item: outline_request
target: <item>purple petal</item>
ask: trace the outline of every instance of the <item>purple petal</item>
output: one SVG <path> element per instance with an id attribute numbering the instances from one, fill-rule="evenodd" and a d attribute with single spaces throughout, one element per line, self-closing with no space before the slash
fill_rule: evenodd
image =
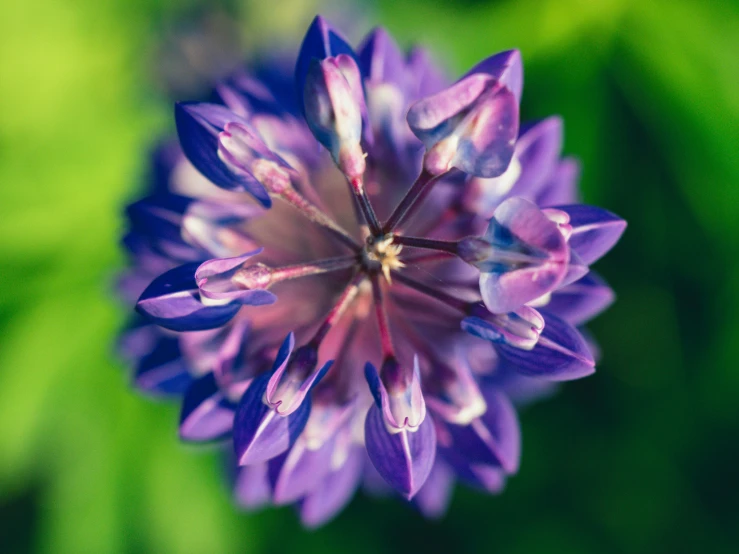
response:
<path id="1" fill-rule="evenodd" d="M 583 262 L 589 265 L 593 263 L 605 254 L 618 242 L 626 227 L 626 221 L 607 211 L 595 206 L 577 205 L 560 206 L 556 208 L 569 214 L 572 231 L 569 241 L 569 246 L 579 255 Z"/>
<path id="2" fill-rule="evenodd" d="M 441 70 L 435 63 L 428 51 L 422 48 L 417 47 L 412 49 L 407 58 L 407 68 L 406 70 L 408 77 L 409 98 L 414 99 L 435 94 L 447 86 L 448 86 L 448 81 Z"/>
<path id="3" fill-rule="evenodd" d="M 549 206 L 570 204 L 575 203 L 578 199 L 578 194 L 577 187 L 580 176 L 580 165 L 578 161 L 572 158 L 566 158 L 560 162 L 554 172 L 549 178 L 539 192 L 536 199 L 536 204 L 544 207 Z"/>
<path id="4" fill-rule="evenodd" d="M 417 356 L 414 356 L 414 367 L 408 383 L 406 378 L 403 374 L 403 369 L 398 367 L 397 362 L 392 361 L 383 363 L 383 375 L 389 376 L 390 386 L 386 386 L 375 367 L 369 361 L 365 366 L 365 376 L 376 403 L 381 410 L 386 425 L 394 429 L 407 429 L 415 431 L 422 422 L 426 416 L 426 407 L 422 392 L 420 378 L 420 369 Z"/>
<path id="5" fill-rule="evenodd" d="M 555 171 L 559 162 L 563 139 L 563 125 L 560 117 L 551 117 L 541 121 L 526 129 L 519 138 L 516 144 L 515 154 L 520 165 L 520 174 L 509 196 L 524 196 L 532 199 L 546 184 L 548 179 Z"/>
<path id="6" fill-rule="evenodd" d="M 521 435 L 516 411 L 512 404 L 505 394 L 489 387 L 484 393 L 488 408 L 482 416 L 466 426 L 449 425 L 448 429 L 453 437 L 456 450 L 471 462 L 489 465 L 500 465 L 507 474 L 516 473 L 519 466 L 521 449 L 520 445 Z"/>
<path id="7" fill-rule="evenodd" d="M 300 515 L 302 524 L 309 528 L 319 527 L 331 519 L 347 504 L 354 494 L 361 480 L 365 456 L 363 448 L 349 445 L 349 450 L 343 463 L 332 469 L 312 492 L 306 496 L 300 504 Z"/>
<path id="8" fill-rule="evenodd" d="M 178 396 L 183 394 L 193 380 L 188 370 L 179 347 L 179 339 L 168 337 L 161 337 L 151 352 L 143 356 L 137 366 L 134 378 L 134 383 L 136 387 L 145 392 L 158 396 Z"/>
<path id="9" fill-rule="evenodd" d="M 291 332 L 282 344 L 275 360 L 272 371 L 265 373 L 254 380 L 242 397 L 236 411 L 233 434 L 235 451 L 239 465 L 248 465 L 268 460 L 288 450 L 295 442 L 307 423 L 311 408 L 310 396 L 300 405 L 296 411 L 287 416 L 282 416 L 266 405 L 263 399 L 270 379 L 274 370 L 287 362 L 294 346 L 294 337 Z"/>
<path id="10" fill-rule="evenodd" d="M 198 288 L 195 279 L 195 273 L 200 264 L 196 262 L 183 265 L 166 272 L 154 280 L 142 294 L 137 303 L 137 310 L 152 322 L 163 327 L 176 331 L 191 331 L 212 329 L 222 326 L 233 318 L 240 309 L 240 304 L 232 304 L 205 306 L 200 300 Z"/>
<path id="11" fill-rule="evenodd" d="M 243 267 L 250 258 L 262 252 L 261 248 L 237 257 L 229 258 L 218 258 L 206 261 L 200 265 L 195 273 L 195 279 L 202 297 L 220 302 L 231 302 L 244 305 L 257 306 L 271 304 L 277 300 L 276 296 L 267 290 L 256 288 L 257 289 L 244 288 L 238 285 L 234 277 Z"/>
<path id="12" fill-rule="evenodd" d="M 308 442 L 301 437 L 289 451 L 269 461 L 269 477 L 273 493 L 273 499 L 276 504 L 288 504 L 298 500 L 315 489 L 331 468 L 331 459 L 336 441 L 332 439 L 327 441 L 315 449 L 309 448 Z"/>
<path id="13" fill-rule="evenodd" d="M 518 102 L 521 100 L 523 84 L 523 67 L 520 50 L 509 50 L 494 55 L 480 62 L 471 69 L 467 74 L 484 73 L 489 75 L 504 85 L 513 92 Z"/>
<path id="14" fill-rule="evenodd" d="M 249 510 L 254 510 L 269 504 L 271 499 L 271 491 L 267 473 L 267 463 L 239 467 L 234 490 L 234 498 L 238 505 Z"/>
<path id="15" fill-rule="evenodd" d="M 179 434 L 181 439 L 194 442 L 211 441 L 222 439 L 230 435 L 233 426 L 235 405 L 225 397 L 219 388 L 213 373 L 211 372 L 193 382 L 186 392 L 181 410 Z"/>
<path id="16" fill-rule="evenodd" d="M 392 37 L 384 28 L 378 27 L 369 33 L 358 50 L 358 62 L 363 76 L 370 81 L 376 83 L 393 83 L 403 92 L 406 88 L 406 70 L 404 56 L 397 44 Z"/>
<path id="17" fill-rule="evenodd" d="M 432 418 L 427 416 L 415 432 L 405 429 L 391 434 L 386 427 L 382 413 L 377 405 L 373 405 L 368 412 L 365 424 L 365 438 L 367 451 L 374 466 L 383 478 L 407 499 L 411 499 L 425 482 L 433 467 L 436 447 L 436 435 Z"/>
<path id="18" fill-rule="evenodd" d="M 425 483 L 418 492 L 414 499 L 415 503 L 424 516 L 431 519 L 438 519 L 444 516 L 448 508 L 453 490 L 454 484 L 454 474 L 451 468 L 441 459 L 437 458 L 430 474 Z"/>
<path id="19" fill-rule="evenodd" d="M 303 94 L 305 83 L 313 59 L 321 60 L 341 54 L 345 54 L 354 57 L 353 49 L 339 32 L 328 22 L 322 16 L 318 15 L 314 19 L 303 40 L 295 68 L 295 81 L 298 103 L 303 110 Z"/>
<path id="20" fill-rule="evenodd" d="M 591 272 L 586 276 L 575 282 L 555 291 L 546 307 L 547 310 L 575 326 L 579 326 L 588 321 L 609 307 L 615 299 L 614 291 L 597 275 Z"/>
<path id="21" fill-rule="evenodd" d="M 178 134 L 183 151 L 195 168 L 216 185 L 229 190 L 243 190 L 249 193 L 265 207 L 271 207 L 271 200 L 265 188 L 251 175 L 234 173 L 218 156 L 218 134 L 231 122 L 237 122 L 248 126 L 246 120 L 222 106 L 212 104 L 178 103 L 175 108 L 175 116 Z"/>
<path id="22" fill-rule="evenodd" d="M 535 347 L 529 351 L 516 348 L 504 344 L 496 345 L 497 352 L 505 358 L 519 372 L 525 375 L 555 381 L 560 381 L 576 379 L 592 374 L 595 370 L 593 357 L 586 342 L 578 330 L 568 323 L 548 313 L 542 312 L 545 320 L 545 326 Z"/>

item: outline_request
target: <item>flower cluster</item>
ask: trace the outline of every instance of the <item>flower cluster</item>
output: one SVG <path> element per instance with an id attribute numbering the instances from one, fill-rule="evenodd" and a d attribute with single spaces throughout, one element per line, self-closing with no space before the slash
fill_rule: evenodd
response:
<path id="1" fill-rule="evenodd" d="M 151 194 L 127 208 L 129 231 L 124 239 L 133 263 L 120 282 L 124 295 L 136 302 L 140 317 L 122 339 L 122 349 L 135 366 L 135 384 L 153 394 L 182 396 L 180 435 L 186 442 L 226 441 L 234 447 L 236 499 L 245 506 L 295 503 L 305 526 L 318 526 L 333 517 L 362 485 L 396 491 L 430 517 L 443 513 L 455 480 L 494 494 L 519 467 L 520 433 L 514 404 L 541 394 L 555 382 L 583 377 L 594 372 L 593 350 L 578 328 L 613 302 L 613 291 L 588 268 L 618 241 L 626 222 L 604 210 L 576 203 L 577 163 L 561 158 L 562 124 L 557 117 L 519 126 L 519 106 L 523 81 L 520 53 L 511 50 L 487 58 L 450 85 L 422 49 L 405 55 L 383 29 L 374 30 L 355 51 L 329 23 L 317 16 L 303 41 L 293 77 L 267 66 L 235 74 L 216 87 L 217 103 L 179 103 L 175 110 L 179 142 L 159 150 Z"/>

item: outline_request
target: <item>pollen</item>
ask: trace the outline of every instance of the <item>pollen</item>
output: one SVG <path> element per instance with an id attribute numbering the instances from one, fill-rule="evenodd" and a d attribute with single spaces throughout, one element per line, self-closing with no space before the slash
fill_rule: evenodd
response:
<path id="1" fill-rule="evenodd" d="M 381 237 L 370 237 L 367 242 L 364 252 L 364 262 L 365 266 L 368 271 L 377 271 L 381 272 L 387 281 L 391 284 L 391 272 L 405 267 L 405 265 L 400 259 L 400 254 L 403 246 L 395 243 L 393 234 Z"/>

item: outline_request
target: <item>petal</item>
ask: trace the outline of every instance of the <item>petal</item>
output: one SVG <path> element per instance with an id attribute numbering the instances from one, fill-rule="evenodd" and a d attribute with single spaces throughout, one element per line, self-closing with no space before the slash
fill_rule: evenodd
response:
<path id="1" fill-rule="evenodd" d="M 521 100 L 523 84 L 523 66 L 520 51 L 514 49 L 496 54 L 480 62 L 471 69 L 467 74 L 484 73 L 489 75 L 504 85 L 513 92 L 518 102 Z"/>
<path id="2" fill-rule="evenodd" d="M 354 53 L 351 47 L 341 34 L 326 20 L 318 14 L 314 19 L 303 40 L 295 68 L 295 84 L 298 98 L 301 99 L 298 103 L 303 110 L 303 104 L 302 100 L 305 83 L 311 64 L 314 59 L 322 60 L 328 57 L 333 57 L 343 53 L 354 57 Z"/>
<path id="3" fill-rule="evenodd" d="M 306 345 L 297 350 L 292 359 L 286 359 L 280 364 L 276 366 L 268 383 L 265 395 L 265 402 L 279 414 L 283 416 L 289 415 L 299 408 L 312 388 L 317 385 L 333 364 L 333 359 L 318 367 L 315 362 L 317 358 L 317 351 L 311 346 Z M 307 360 L 303 353 L 312 350 L 308 355 Z M 290 334 L 287 340 L 295 341 Z"/>
<path id="4" fill-rule="evenodd" d="M 179 339 L 163 336 L 157 341 L 152 351 L 141 358 L 136 368 L 134 379 L 135 386 L 142 391 L 158 396 L 178 396 L 183 394 L 193 380 L 188 370 L 179 347 Z"/>
<path id="5" fill-rule="evenodd" d="M 569 241 L 570 247 L 579 255 L 583 262 L 589 265 L 593 263 L 610 250 L 619 240 L 627 225 L 626 221 L 608 211 L 596 207 L 584 205 L 557 206 L 557 208 L 569 214 L 572 231 Z"/>
<path id="6" fill-rule="evenodd" d="M 382 477 L 402 495 L 410 500 L 425 482 L 429 475 L 433 466 L 436 448 L 436 435 L 432 418 L 427 416 L 415 432 L 404 429 L 396 433 L 388 432 L 381 412 L 377 405 L 373 405 L 368 412 L 365 424 L 365 438 L 367 451 L 373 464 Z"/>
<path id="7" fill-rule="evenodd" d="M 437 458 L 430 474 L 425 483 L 420 489 L 414 499 L 416 505 L 424 516 L 431 519 L 438 519 L 444 516 L 448 508 L 451 498 L 454 486 L 454 474 L 451 468 L 442 460 Z"/>
<path id="8" fill-rule="evenodd" d="M 568 323 L 546 312 L 541 312 L 545 320 L 545 326 L 535 347 L 529 351 L 523 350 L 503 344 L 496 345 L 497 352 L 506 359 L 519 372 L 525 375 L 555 381 L 560 381 L 576 379 L 592 374 L 595 370 L 593 357 L 586 342 L 578 330 Z"/>
<path id="9" fill-rule="evenodd" d="M 351 499 L 361 480 L 365 456 L 363 448 L 356 446 L 351 446 L 344 463 L 331 470 L 314 490 L 304 498 L 300 505 L 300 515 L 302 524 L 309 528 L 315 528 L 324 524 L 334 517 Z"/>
<path id="10" fill-rule="evenodd" d="M 427 50 L 418 46 L 412 49 L 407 58 L 407 66 L 406 70 L 408 77 L 409 98 L 414 99 L 432 95 L 438 92 L 448 85 L 448 81 Z"/>
<path id="11" fill-rule="evenodd" d="M 221 302 L 231 302 L 244 305 L 257 306 L 275 303 L 278 297 L 266 290 L 257 288 L 253 289 L 244 288 L 238 285 L 233 278 L 250 258 L 261 253 L 263 249 L 260 248 L 241 256 L 208 260 L 200 265 L 195 272 L 195 279 L 202 297 Z"/>
<path id="12" fill-rule="evenodd" d="M 381 410 L 386 426 L 393 432 L 402 429 L 416 430 L 426 416 L 426 407 L 421 387 L 420 374 L 418 356 L 414 356 L 414 367 L 409 380 L 403 375 L 404 368 L 399 368 L 396 361 L 386 361 L 383 365 L 383 374 L 392 386 L 386 386 L 375 367 L 369 361 L 365 366 L 365 376 L 376 403 Z"/>
<path id="13" fill-rule="evenodd" d="M 277 456 L 288 450 L 295 442 L 307 423 L 311 408 L 310 396 L 294 412 L 287 416 L 281 416 L 273 409 L 267 406 L 263 400 L 272 372 L 272 370 L 256 378 L 245 392 L 237 407 L 234 424 L 234 446 L 239 465 L 248 465 L 268 460 Z M 273 370 L 286 363 L 290 356 L 295 341 L 291 333 L 282 345 L 274 363 Z"/>
<path id="14" fill-rule="evenodd" d="M 516 144 L 515 154 L 521 166 L 520 175 L 510 193 L 511 196 L 524 196 L 528 198 L 534 198 L 538 191 L 542 189 L 558 166 L 563 140 L 563 124 L 560 117 L 549 117 L 529 127 L 522 132 Z"/>
<path id="15" fill-rule="evenodd" d="M 467 426 L 449 425 L 448 429 L 453 437 L 455 449 L 472 463 L 480 463 L 488 465 L 499 465 L 508 474 L 516 473 L 519 467 L 521 448 L 521 435 L 516 410 L 506 395 L 491 387 L 484 392 L 488 410 L 480 417 Z"/>
<path id="16" fill-rule="evenodd" d="M 269 461 L 269 477 L 273 493 L 273 500 L 278 505 L 292 503 L 314 490 L 331 469 L 330 463 L 336 440 L 329 440 L 316 449 L 308 448 L 307 442 L 301 437 L 289 451 Z"/>
<path id="17" fill-rule="evenodd" d="M 219 388 L 212 372 L 192 382 L 185 395 L 181 411 L 179 433 L 181 439 L 194 442 L 211 441 L 222 439 L 230 435 L 233 426 L 235 405 L 226 398 Z"/>
<path id="18" fill-rule="evenodd" d="M 579 326 L 588 321 L 609 307 L 615 299 L 615 294 L 608 284 L 596 274 L 592 272 L 581 279 L 558 290 L 553 293 L 550 301 L 546 306 L 547 310 L 575 326 Z"/>
<path id="19" fill-rule="evenodd" d="M 406 88 L 406 80 L 407 76 L 404 57 L 402 52 L 392 37 L 384 28 L 379 27 L 372 30 L 367 36 L 358 50 L 358 61 L 363 77 L 374 83 L 393 83 L 403 92 Z"/>
<path id="20" fill-rule="evenodd" d="M 536 204 L 540 206 L 550 206 L 575 203 L 578 199 L 578 193 L 577 188 L 581 172 L 580 163 L 575 159 L 569 158 L 560 161 L 556 169 L 538 193 L 536 200 Z"/>
<path id="21" fill-rule="evenodd" d="M 239 506 L 249 510 L 254 510 L 269 504 L 271 499 L 271 491 L 267 474 L 268 468 L 266 463 L 239 467 L 234 488 L 234 499 Z"/>
<path id="22" fill-rule="evenodd" d="M 266 190 L 251 174 L 235 174 L 218 155 L 218 136 L 228 123 L 237 122 L 248 126 L 246 120 L 232 112 L 228 108 L 214 104 L 178 103 L 174 109 L 178 135 L 182 149 L 189 160 L 197 170 L 216 185 L 229 190 L 243 190 L 249 193 L 266 208 L 271 207 L 271 200 Z"/>
<path id="23" fill-rule="evenodd" d="M 198 288 L 195 279 L 195 273 L 200 264 L 196 262 L 183 265 L 166 272 L 154 280 L 142 294 L 137 303 L 137 310 L 151 321 L 163 327 L 176 331 L 189 331 L 213 329 L 222 326 L 233 318 L 240 308 L 240 304 L 232 304 L 205 306 L 200 300 Z"/>

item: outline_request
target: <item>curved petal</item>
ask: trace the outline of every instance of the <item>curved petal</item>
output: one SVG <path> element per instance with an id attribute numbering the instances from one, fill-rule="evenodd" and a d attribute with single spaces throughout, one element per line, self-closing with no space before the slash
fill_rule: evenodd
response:
<path id="1" fill-rule="evenodd" d="M 213 441 L 225 438 L 230 435 L 233 426 L 235 406 L 220 390 L 212 372 L 192 382 L 184 397 L 181 411 L 179 433 L 181 439 L 194 442 Z"/>
<path id="2" fill-rule="evenodd" d="M 430 474 L 425 483 L 418 492 L 414 499 L 415 504 L 424 516 L 431 519 L 438 519 L 444 516 L 448 508 L 451 498 L 454 486 L 454 474 L 451 468 L 442 460 L 437 458 L 432 469 Z"/>
<path id="3" fill-rule="evenodd" d="M 193 379 L 188 370 L 179 347 L 178 339 L 170 337 L 162 336 L 156 343 L 153 349 L 147 354 L 142 357 L 137 365 L 134 377 L 134 385 L 144 392 L 158 396 L 180 396 L 186 391 Z"/>
<path id="4" fill-rule="evenodd" d="M 518 102 L 521 100 L 523 85 L 523 65 L 520 51 L 514 49 L 493 55 L 475 65 L 466 75 L 477 73 L 486 73 L 504 85 L 513 92 Z"/>
<path id="5" fill-rule="evenodd" d="M 415 432 L 404 429 L 396 433 L 391 433 L 387 430 L 382 413 L 377 405 L 373 405 L 368 412 L 365 424 L 365 438 L 367 451 L 371 461 L 381 476 L 405 498 L 410 499 L 416 494 L 429 476 L 434 462 L 436 447 L 436 435 L 432 417 L 426 417 Z"/>
<path id="6" fill-rule="evenodd" d="M 578 330 L 568 323 L 546 312 L 542 312 L 545 322 L 545 326 L 535 347 L 530 351 L 523 350 L 504 344 L 495 345 L 498 353 L 505 358 L 519 372 L 525 375 L 555 381 L 560 381 L 576 379 L 592 374 L 595 370 L 595 363 L 588 345 Z"/>
<path id="7" fill-rule="evenodd" d="M 239 506 L 248 510 L 254 510 L 269 504 L 271 500 L 271 491 L 267 473 L 267 462 L 246 466 L 241 466 L 238 471 L 234 488 L 234 499 Z"/>
<path id="8" fill-rule="evenodd" d="M 579 255 L 583 262 L 589 265 L 595 262 L 612 248 L 619 240 L 627 225 L 626 221 L 612 213 L 600 208 L 584 205 L 557 206 L 557 208 L 569 214 L 572 231 L 569 241 L 569 246 Z"/>
<path id="9" fill-rule="evenodd" d="M 546 306 L 547 310 L 575 326 L 581 325 L 599 314 L 609 307 L 615 299 L 615 294 L 605 281 L 596 274 L 592 272 L 583 278 L 556 291 L 552 294 L 551 299 Z"/>
<path id="10" fill-rule="evenodd" d="M 137 303 L 137 311 L 158 325 L 176 331 L 190 331 L 211 329 L 222 326 L 233 318 L 240 308 L 240 304 L 231 304 L 206 306 L 201 302 L 197 285 L 195 281 L 195 273 L 200 264 L 196 262 L 183 265 L 166 272 L 154 280 L 143 292 Z"/>

